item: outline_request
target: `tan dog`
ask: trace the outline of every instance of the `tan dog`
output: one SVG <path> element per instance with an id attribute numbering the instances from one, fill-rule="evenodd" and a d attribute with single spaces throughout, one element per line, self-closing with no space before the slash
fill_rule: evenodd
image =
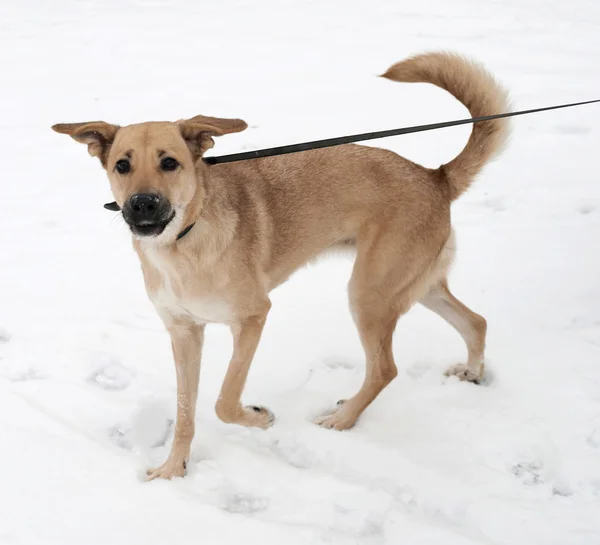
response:
<path id="1" fill-rule="evenodd" d="M 208 167 L 201 157 L 213 144 L 213 137 L 244 130 L 247 126 L 243 121 L 199 116 L 180 122 L 151 122 L 121 127 L 102 122 L 54 125 L 53 129 L 88 145 L 89 153 L 99 158 L 109 177 L 112 192 L 134 236 L 134 247 L 140 258 L 147 292 L 170 334 L 177 375 L 177 420 L 171 454 L 162 466 L 148 471 L 149 478 L 183 476 L 193 435 L 200 362 L 205 324 L 216 322 L 230 325 L 234 339 L 234 350 L 216 406 L 216 413 L 224 422 L 267 428 L 275 419 L 269 409 L 241 404 L 245 381 L 270 307 L 269 292 L 288 278 L 297 269 L 329 249 L 342 246 L 356 249 L 356 259 L 349 287 L 350 306 L 366 355 L 366 378 L 358 393 L 316 423 L 339 431 L 353 426 L 359 416 L 398 372 L 392 356 L 392 336 L 398 319 L 417 301 L 446 319 L 462 336 L 468 348 L 468 362 L 448 371 L 464 380 L 477 381 L 482 378 L 486 321 L 459 302 L 449 291 L 446 278 L 454 254 L 450 216 L 450 203 L 464 192 L 485 163 L 498 153 L 509 131 L 504 120 L 476 123 L 466 147 L 454 160 L 436 169 L 425 168 L 383 149 L 349 145 Z M 392 66 L 383 77 L 402 82 L 429 82 L 447 90 L 466 105 L 473 116 L 501 113 L 507 108 L 506 94 L 490 75 L 480 67 L 454 55 L 438 53 L 417 56 Z"/>

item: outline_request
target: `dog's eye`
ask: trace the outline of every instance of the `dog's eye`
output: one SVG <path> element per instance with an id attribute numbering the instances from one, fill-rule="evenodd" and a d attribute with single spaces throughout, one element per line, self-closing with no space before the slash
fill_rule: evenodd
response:
<path id="1" fill-rule="evenodd" d="M 115 167 L 116 171 L 121 174 L 125 174 L 131 171 L 131 166 L 129 160 L 125 159 L 120 159 L 120 160 L 116 162 Z"/>
<path id="2" fill-rule="evenodd" d="M 179 165 L 179 163 L 174 158 L 170 157 L 166 157 L 161 160 L 160 166 L 163 171 L 172 171 L 176 169 Z"/>

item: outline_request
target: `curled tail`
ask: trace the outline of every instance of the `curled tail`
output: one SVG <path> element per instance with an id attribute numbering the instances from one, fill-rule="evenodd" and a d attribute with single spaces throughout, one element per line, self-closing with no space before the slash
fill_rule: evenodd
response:
<path id="1" fill-rule="evenodd" d="M 472 117 L 476 117 L 504 113 L 509 106 L 507 93 L 483 67 L 458 55 L 449 53 L 430 53 L 415 56 L 391 66 L 382 77 L 401 82 L 423 82 L 433 84 L 446 90 L 467 107 Z M 509 133 L 509 124 L 507 118 L 473 123 L 473 129 L 467 144 L 460 154 L 454 159 L 440 168 L 450 188 L 453 201 L 468 189 L 475 177 L 488 161 L 501 152 Z"/>

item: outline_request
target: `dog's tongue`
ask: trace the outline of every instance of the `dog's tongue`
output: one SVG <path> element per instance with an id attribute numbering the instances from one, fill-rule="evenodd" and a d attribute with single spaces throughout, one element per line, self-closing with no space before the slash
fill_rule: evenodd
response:
<path id="1" fill-rule="evenodd" d="M 104 208 L 111 211 L 120 211 L 120 209 L 119 205 L 115 202 L 114 201 L 109 203 L 104 204 Z"/>

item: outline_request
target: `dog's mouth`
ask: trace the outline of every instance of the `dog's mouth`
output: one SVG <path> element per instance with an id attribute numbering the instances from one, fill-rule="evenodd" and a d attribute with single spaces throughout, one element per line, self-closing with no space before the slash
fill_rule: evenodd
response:
<path id="1" fill-rule="evenodd" d="M 139 237 L 155 237 L 161 234 L 172 220 L 175 218 L 176 213 L 174 210 L 170 216 L 163 220 L 147 220 L 136 223 L 134 222 L 127 222 L 133 234 Z"/>

